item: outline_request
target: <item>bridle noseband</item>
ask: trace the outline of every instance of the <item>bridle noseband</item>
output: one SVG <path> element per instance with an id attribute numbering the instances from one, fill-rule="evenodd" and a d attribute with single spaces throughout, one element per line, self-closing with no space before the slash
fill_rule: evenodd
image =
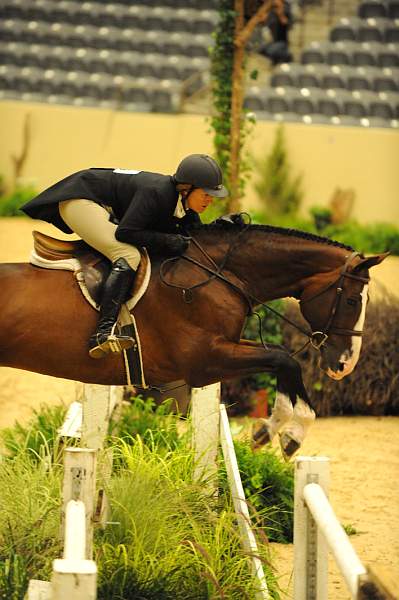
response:
<path id="1" fill-rule="evenodd" d="M 224 282 L 245 299 L 249 309 L 248 316 L 254 314 L 258 317 L 260 326 L 260 336 L 263 346 L 268 349 L 263 340 L 261 319 L 259 314 L 253 311 L 253 306 L 261 305 L 298 330 L 308 338 L 307 342 L 298 350 L 292 353 L 291 356 L 295 355 L 304 350 L 309 344 L 314 348 L 320 351 L 327 341 L 330 335 L 355 336 L 362 336 L 363 331 L 333 327 L 334 320 L 341 302 L 344 280 L 348 278 L 359 281 L 364 284 L 369 282 L 369 278 L 356 275 L 347 271 L 353 259 L 360 255 L 357 251 L 352 252 L 345 262 L 337 279 L 332 282 L 309 298 L 299 300 L 301 304 L 308 303 L 319 297 L 336 285 L 336 293 L 326 325 L 319 331 L 308 331 L 284 315 L 247 292 L 227 278 L 223 273 L 228 259 L 238 244 L 240 236 L 249 228 L 250 222 L 239 232 L 236 239 L 230 245 L 220 266 L 217 264 L 196 239 L 190 236 L 191 240 L 213 267 L 210 267 L 191 257 L 184 255 L 167 259 L 161 264 L 160 273 L 161 281 L 168 286 L 177 288 L 182 290 L 183 300 L 187 303 L 191 303 L 193 298 L 192 294 L 193 290 L 207 284 L 216 278 Z M 181 258 L 201 268 L 210 275 L 206 280 L 188 287 L 178 285 L 165 281 L 164 267 L 168 264 Z"/>

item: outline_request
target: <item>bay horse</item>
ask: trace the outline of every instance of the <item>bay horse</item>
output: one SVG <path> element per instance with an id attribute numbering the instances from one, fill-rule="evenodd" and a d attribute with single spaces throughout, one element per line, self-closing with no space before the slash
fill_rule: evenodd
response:
<path id="1" fill-rule="evenodd" d="M 151 387 L 182 379 L 190 386 L 198 387 L 225 380 L 263 372 L 274 373 L 277 378 L 277 399 L 272 415 L 254 435 L 254 445 L 258 446 L 271 440 L 275 434 L 283 429 L 280 440 L 284 453 L 289 456 L 299 447 L 308 426 L 315 417 L 302 380 L 300 365 L 285 348 L 240 339 L 246 316 L 256 305 L 273 299 L 291 297 L 299 299 L 301 311 L 309 326 L 309 341 L 321 352 L 320 366 L 331 378 L 340 379 L 352 371 L 358 361 L 368 296 L 369 268 L 380 263 L 387 255 L 382 254 L 365 258 L 348 246 L 312 234 L 276 227 L 228 222 L 222 220 L 190 230 L 191 241 L 186 256 L 167 261 L 155 260 L 147 292 L 133 310 L 140 336 L 146 381 Z M 126 383 L 122 355 L 110 355 L 99 361 L 88 356 L 88 339 L 95 329 L 97 314 L 84 298 L 72 272 L 42 269 L 27 263 L 0 264 L 0 365 L 88 383 L 122 385 Z"/>

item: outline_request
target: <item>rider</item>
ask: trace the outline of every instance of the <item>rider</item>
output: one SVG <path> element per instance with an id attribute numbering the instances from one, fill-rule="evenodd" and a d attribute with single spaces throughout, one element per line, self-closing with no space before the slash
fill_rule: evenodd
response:
<path id="1" fill-rule="evenodd" d="M 151 254 L 180 256 L 187 249 L 189 241 L 183 234 L 186 226 L 200 221 L 198 214 L 203 212 L 212 201 L 212 197 L 225 197 L 228 191 L 222 184 L 222 173 L 220 167 L 210 156 L 203 154 L 192 154 L 182 160 L 173 176 L 143 171 L 106 168 L 91 168 L 74 173 L 51 186 L 22 207 L 23 211 L 33 218 L 45 220 L 67 233 L 75 233 L 110 260 L 113 265 L 104 286 L 97 331 L 89 339 L 89 355 L 94 358 L 101 358 L 118 347 L 119 352 L 134 345 L 132 338 L 120 335 L 115 329 L 121 305 L 128 300 L 140 259 L 140 253 L 137 247 L 145 246 Z"/>

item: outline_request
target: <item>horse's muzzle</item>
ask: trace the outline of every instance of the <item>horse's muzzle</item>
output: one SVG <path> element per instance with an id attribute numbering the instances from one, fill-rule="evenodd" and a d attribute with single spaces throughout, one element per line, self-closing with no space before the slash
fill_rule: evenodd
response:
<path id="1" fill-rule="evenodd" d="M 325 351 L 321 351 L 319 363 L 319 367 L 333 380 L 341 380 L 352 372 L 356 364 L 354 360 L 342 360 L 342 356 L 338 359 L 332 359 L 329 357 L 329 353 Z"/>

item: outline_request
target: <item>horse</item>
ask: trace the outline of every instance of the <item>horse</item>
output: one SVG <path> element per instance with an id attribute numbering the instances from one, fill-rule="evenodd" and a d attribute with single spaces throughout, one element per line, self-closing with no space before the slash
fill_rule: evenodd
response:
<path id="1" fill-rule="evenodd" d="M 278 298 L 293 297 L 299 301 L 302 314 L 309 325 L 308 341 L 320 351 L 320 367 L 332 378 L 338 380 L 350 374 L 358 361 L 368 298 L 369 269 L 383 261 L 387 254 L 365 257 L 348 246 L 323 237 L 291 229 L 221 220 L 189 230 L 190 244 L 184 256 L 166 260 L 155 256 L 147 291 L 133 310 L 140 337 L 145 378 L 150 387 L 183 379 L 189 386 L 200 387 L 216 382 L 263 372 L 273 373 L 277 379 L 276 401 L 270 419 L 264 419 L 253 437 L 254 448 L 267 443 L 279 432 L 283 453 L 289 457 L 299 448 L 308 427 L 314 419 L 314 412 L 302 379 L 300 365 L 285 347 L 242 340 L 241 335 L 246 318 L 256 305 Z M 68 271 L 42 269 L 28 263 L 0 264 L 0 365 L 88 383 L 111 385 L 126 385 L 124 362 L 120 354 L 112 354 L 100 360 L 94 360 L 88 356 L 88 340 L 96 325 L 97 313 L 84 298 L 73 274 Z"/>

